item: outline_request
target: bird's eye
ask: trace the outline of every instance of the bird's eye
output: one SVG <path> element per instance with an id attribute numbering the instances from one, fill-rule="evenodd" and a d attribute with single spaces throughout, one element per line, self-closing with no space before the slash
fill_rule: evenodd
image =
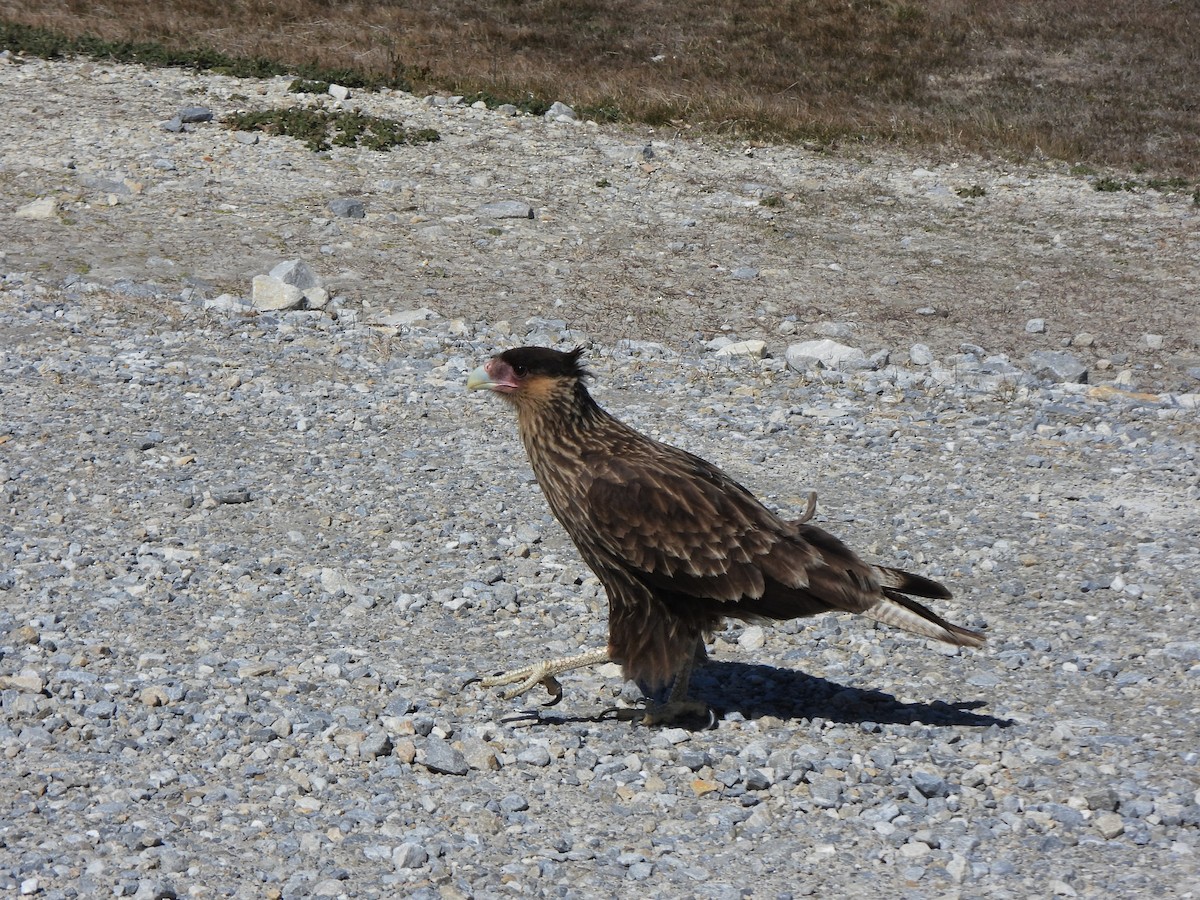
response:
<path id="1" fill-rule="evenodd" d="M 521 364 L 513 365 L 513 371 L 516 376 L 522 378 L 526 376 L 528 372 L 527 367 Z"/>

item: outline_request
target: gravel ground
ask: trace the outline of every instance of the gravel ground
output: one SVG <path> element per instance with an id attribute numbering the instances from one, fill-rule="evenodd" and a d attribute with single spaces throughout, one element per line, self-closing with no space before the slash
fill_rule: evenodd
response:
<path id="1" fill-rule="evenodd" d="M 5 105 L 3 180 L 24 190 L 5 211 L 0 295 L 0 892 L 41 897 L 684 896 L 1195 897 L 1200 845 L 1200 623 L 1196 393 L 1187 311 L 1158 301 L 1194 289 L 1195 212 L 1168 198 L 1086 194 L 1060 244 L 1081 247 L 1100 217 L 1112 235 L 1128 280 L 1073 284 L 1101 295 L 1116 319 L 991 295 L 1004 241 L 1021 232 L 1017 218 L 996 222 L 995 257 L 946 254 L 929 304 L 944 309 L 979 272 L 978 310 L 892 320 L 843 283 L 828 311 L 786 307 L 792 283 L 744 260 L 713 281 L 688 318 L 631 304 L 632 324 L 613 320 L 613 304 L 646 281 L 716 277 L 645 252 L 641 271 L 619 255 L 570 278 L 566 238 L 661 247 L 660 220 L 761 162 L 683 143 L 677 151 L 697 182 L 657 188 L 670 208 L 639 218 L 603 196 L 525 224 L 444 217 L 351 225 L 314 212 L 285 225 L 294 190 L 341 196 L 342 184 L 316 178 L 374 165 L 354 150 L 316 157 L 279 137 L 246 148 L 213 125 L 170 137 L 156 129 L 193 90 L 277 96 L 279 83 L 34 61 L 0 69 Z M 464 390 L 465 373 L 496 350 L 522 343 L 589 345 L 597 400 L 644 431 L 717 461 L 776 509 L 799 516 L 810 488 L 820 494 L 816 520 L 869 557 L 934 576 L 956 592 L 937 611 L 990 635 L 984 651 L 960 652 L 845 616 L 721 632 L 693 686 L 720 714 L 714 731 L 635 728 L 597 715 L 638 696 L 612 665 L 567 675 L 563 703 L 541 710 L 532 696 L 510 703 L 464 682 L 470 675 L 603 644 L 604 596 L 544 507 L 504 406 Z M 643 166 L 600 154 L 563 162 L 560 144 L 633 145 L 631 133 L 427 106 L 397 93 L 374 101 L 445 119 L 449 159 L 421 161 L 416 194 L 439 183 L 438 168 L 482 172 L 507 154 L 549 174 L 550 191 Z M 334 294 L 326 309 L 253 313 L 242 306 L 251 276 L 293 256 L 309 256 Z M 213 146 L 211 175 L 126 194 L 79 185 L 79 169 L 129 167 L 156 141 L 203 168 L 197 145 Z M 1103 337 L 1085 359 L 1093 382 L 1131 373 L 1114 384 L 1064 384 L 1036 377 L 1022 356 L 1085 327 Z M 842 174 L 824 204 L 880 222 L 862 164 L 768 148 L 759 152 Z M 784 349 L 817 327 L 873 354 L 846 372 L 788 362 Z M 753 203 L 697 215 L 708 255 L 771 208 Z M 766 340 L 768 356 L 719 356 L 711 315 L 726 319 L 730 338 Z M 1082 273 L 1084 253 L 1041 260 L 1043 292 Z M 1068 181 L 973 166 L 1031 184 L 1023 200 L 1042 202 Z M 842 268 L 874 265 L 873 284 L 895 261 L 868 262 L 879 235 L 868 231 Z M 475 160 L 453 125 L 508 134 Z M 11 210 L 39 195 L 59 198 L 51 218 L 17 218 Z M 609 291 L 605 303 L 551 305 L 581 286 Z M 1010 353 L 1014 375 L 996 381 L 996 352 Z M 1049 332 L 1025 331 L 1026 317 L 1042 312 Z M 258 170 L 230 155 L 270 153 Z M 915 217 L 949 209 L 934 195 Z M 223 266 L 230 283 L 194 274 Z M 103 89 L 124 105 L 95 105 Z"/>

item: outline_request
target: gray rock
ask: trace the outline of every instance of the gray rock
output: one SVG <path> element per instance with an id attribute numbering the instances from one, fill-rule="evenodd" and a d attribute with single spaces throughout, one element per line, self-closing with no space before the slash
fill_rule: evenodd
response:
<path id="1" fill-rule="evenodd" d="M 551 757 L 547 748 L 539 744 L 531 746 L 517 754 L 517 758 L 518 762 L 537 767 L 544 767 L 549 765 L 551 761 Z"/>
<path id="2" fill-rule="evenodd" d="M 412 842 L 404 842 L 393 850 L 391 860 L 394 867 L 399 870 L 405 870 L 419 868 L 427 864 L 429 858 L 427 850 L 418 843 Z"/>
<path id="3" fill-rule="evenodd" d="M 1028 359 L 1032 373 L 1038 378 L 1059 383 L 1088 383 L 1088 368 L 1071 354 L 1064 351 L 1035 351 L 1029 355 Z"/>
<path id="4" fill-rule="evenodd" d="M 921 794 L 926 797 L 945 797 L 950 791 L 950 786 L 946 779 L 939 775 L 918 769 L 912 773 L 912 780 L 914 785 Z"/>
<path id="5" fill-rule="evenodd" d="M 335 215 L 344 218 L 348 218 L 361 219 L 365 217 L 365 204 L 360 200 L 352 198 L 338 198 L 329 202 L 328 207 Z"/>
<path id="6" fill-rule="evenodd" d="M 359 745 L 359 756 L 368 759 L 383 756 L 391 752 L 392 747 L 390 738 L 386 732 L 377 728 L 368 732 Z"/>
<path id="7" fill-rule="evenodd" d="M 576 114 L 573 108 L 559 101 L 555 101 L 550 107 L 545 114 L 545 118 L 552 120 L 568 120 L 572 121 L 576 120 Z"/>
<path id="8" fill-rule="evenodd" d="M 288 285 L 293 285 L 303 292 L 313 288 L 320 287 L 320 281 L 316 274 L 308 264 L 299 258 L 279 263 L 270 270 L 269 275 Z"/>
<path id="9" fill-rule="evenodd" d="M 478 208 L 477 213 L 482 217 L 494 219 L 534 219 L 534 210 L 529 204 L 518 201 L 507 200 L 490 202 Z"/>
<path id="10" fill-rule="evenodd" d="M 810 781 L 810 794 L 815 805 L 824 809 L 830 809 L 840 807 L 842 796 L 842 786 L 841 782 L 833 778 L 825 776 L 813 776 Z"/>
<path id="11" fill-rule="evenodd" d="M 519 812 L 528 810 L 529 804 L 527 800 L 523 795 L 516 793 L 511 793 L 500 799 L 499 804 L 500 809 L 507 813 Z"/>
<path id="12" fill-rule="evenodd" d="M 1028 319 L 1025 325 L 1025 332 L 1031 334 L 1040 334 L 1046 332 L 1046 324 L 1044 319 L 1038 318 Z"/>
<path id="13" fill-rule="evenodd" d="M 417 756 L 417 762 L 432 772 L 459 776 L 466 775 L 469 771 L 469 765 L 461 752 L 450 746 L 444 739 L 430 736 Z"/>
<path id="14" fill-rule="evenodd" d="M 176 117 L 181 123 L 186 124 L 209 122 L 214 118 L 214 114 L 209 108 L 200 106 L 192 106 L 180 110 Z"/>
<path id="15" fill-rule="evenodd" d="M 851 323 L 824 321 L 813 324 L 811 330 L 815 333 L 821 336 L 837 340 L 847 340 L 853 338 L 855 334 L 855 328 Z"/>

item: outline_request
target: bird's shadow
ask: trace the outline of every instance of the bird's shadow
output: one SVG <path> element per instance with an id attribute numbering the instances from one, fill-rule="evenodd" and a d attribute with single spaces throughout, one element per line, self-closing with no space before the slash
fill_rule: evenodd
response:
<path id="1" fill-rule="evenodd" d="M 984 728 L 994 726 L 1006 728 L 1015 724 L 1010 720 L 971 711 L 985 705 L 984 700 L 954 701 L 905 702 L 886 692 L 849 686 L 793 669 L 731 661 L 711 661 L 692 672 L 690 697 L 711 707 L 718 719 L 736 711 L 747 720 L 769 717 L 785 720 L 808 720 L 819 719 L 848 724 L 917 725 Z M 540 709 L 535 718 L 544 725 L 596 720 L 594 715 L 573 715 L 564 711 Z"/>

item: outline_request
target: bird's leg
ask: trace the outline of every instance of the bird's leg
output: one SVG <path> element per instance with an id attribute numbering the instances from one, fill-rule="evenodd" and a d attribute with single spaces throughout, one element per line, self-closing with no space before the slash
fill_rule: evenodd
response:
<path id="1" fill-rule="evenodd" d="M 706 721 L 706 728 L 714 728 L 716 719 L 714 712 L 702 701 L 687 699 L 691 673 L 697 658 L 706 659 L 703 638 L 697 638 L 696 651 L 688 656 L 676 674 L 670 693 L 664 703 L 648 702 L 643 709 L 616 708 L 605 710 L 602 716 L 613 713 L 617 719 L 637 721 L 646 726 L 655 726 L 673 724 L 693 724 L 699 721 Z"/>
<path id="2" fill-rule="evenodd" d="M 707 705 L 700 701 L 687 698 L 690 680 L 695 660 L 695 653 L 688 656 L 676 677 L 667 700 L 663 704 L 649 704 L 640 720 L 642 725 L 651 726 L 706 721 L 709 728 L 715 726 L 715 714 Z M 702 640 L 698 639 L 699 647 L 703 647 Z"/>
<path id="3" fill-rule="evenodd" d="M 515 687 L 509 689 L 502 694 L 503 699 L 510 700 L 520 696 L 539 684 L 544 685 L 552 696 L 551 700 L 544 705 L 553 706 L 562 698 L 562 687 L 555 676 L 567 671 L 610 661 L 608 650 L 595 650 L 569 657 L 554 659 L 545 661 L 488 677 L 473 679 L 488 688 L 516 683 Z"/>

